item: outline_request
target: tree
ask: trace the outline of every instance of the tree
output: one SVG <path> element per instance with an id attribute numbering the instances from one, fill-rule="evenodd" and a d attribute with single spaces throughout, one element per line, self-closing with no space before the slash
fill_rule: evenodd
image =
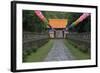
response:
<path id="1" fill-rule="evenodd" d="M 36 32 L 40 32 L 44 31 L 46 27 L 45 23 L 38 18 L 35 14 L 33 10 L 23 10 L 23 30 L 26 31 Z"/>

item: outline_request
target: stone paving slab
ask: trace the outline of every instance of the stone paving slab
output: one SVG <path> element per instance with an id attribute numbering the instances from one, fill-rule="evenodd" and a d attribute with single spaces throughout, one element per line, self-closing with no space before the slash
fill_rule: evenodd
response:
<path id="1" fill-rule="evenodd" d="M 60 61 L 69 60 L 73 60 L 74 58 L 71 54 L 69 50 L 64 44 L 64 43 L 63 39 L 54 39 L 53 47 L 52 47 L 50 52 L 48 54 L 44 61 Z"/>

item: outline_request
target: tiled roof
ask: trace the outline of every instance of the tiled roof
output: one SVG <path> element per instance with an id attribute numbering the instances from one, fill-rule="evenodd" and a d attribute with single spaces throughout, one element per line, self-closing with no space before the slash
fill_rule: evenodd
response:
<path id="1" fill-rule="evenodd" d="M 53 28 L 65 28 L 68 23 L 68 20 L 66 19 L 49 19 L 49 25 Z"/>

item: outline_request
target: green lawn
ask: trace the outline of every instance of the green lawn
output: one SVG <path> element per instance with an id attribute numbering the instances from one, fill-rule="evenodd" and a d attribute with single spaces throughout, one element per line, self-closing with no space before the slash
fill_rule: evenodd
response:
<path id="1" fill-rule="evenodd" d="M 69 48 L 70 51 L 75 58 L 76 60 L 90 59 L 90 54 L 85 53 L 79 50 L 79 48 L 76 48 L 74 46 L 75 43 L 69 40 L 64 40 L 65 45 Z M 71 44 L 71 43 L 73 43 Z M 73 44 L 73 45 L 72 45 Z"/>
<path id="2" fill-rule="evenodd" d="M 27 60 L 24 62 L 40 62 L 44 60 L 44 59 L 48 54 L 48 53 L 52 47 L 53 43 L 53 40 L 49 40 L 48 43 L 47 43 L 38 49 L 36 53 L 32 53 L 28 56 L 27 57 L 25 60 Z"/>

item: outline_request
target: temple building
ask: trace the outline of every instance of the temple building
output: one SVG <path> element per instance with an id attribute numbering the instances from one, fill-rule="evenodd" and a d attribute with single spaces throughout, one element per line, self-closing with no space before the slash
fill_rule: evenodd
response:
<path id="1" fill-rule="evenodd" d="M 54 29 L 50 29 L 49 32 L 50 39 L 51 38 L 65 38 L 65 36 L 67 32 L 65 31 L 64 31 L 68 23 L 68 19 L 49 19 L 49 25 Z"/>

